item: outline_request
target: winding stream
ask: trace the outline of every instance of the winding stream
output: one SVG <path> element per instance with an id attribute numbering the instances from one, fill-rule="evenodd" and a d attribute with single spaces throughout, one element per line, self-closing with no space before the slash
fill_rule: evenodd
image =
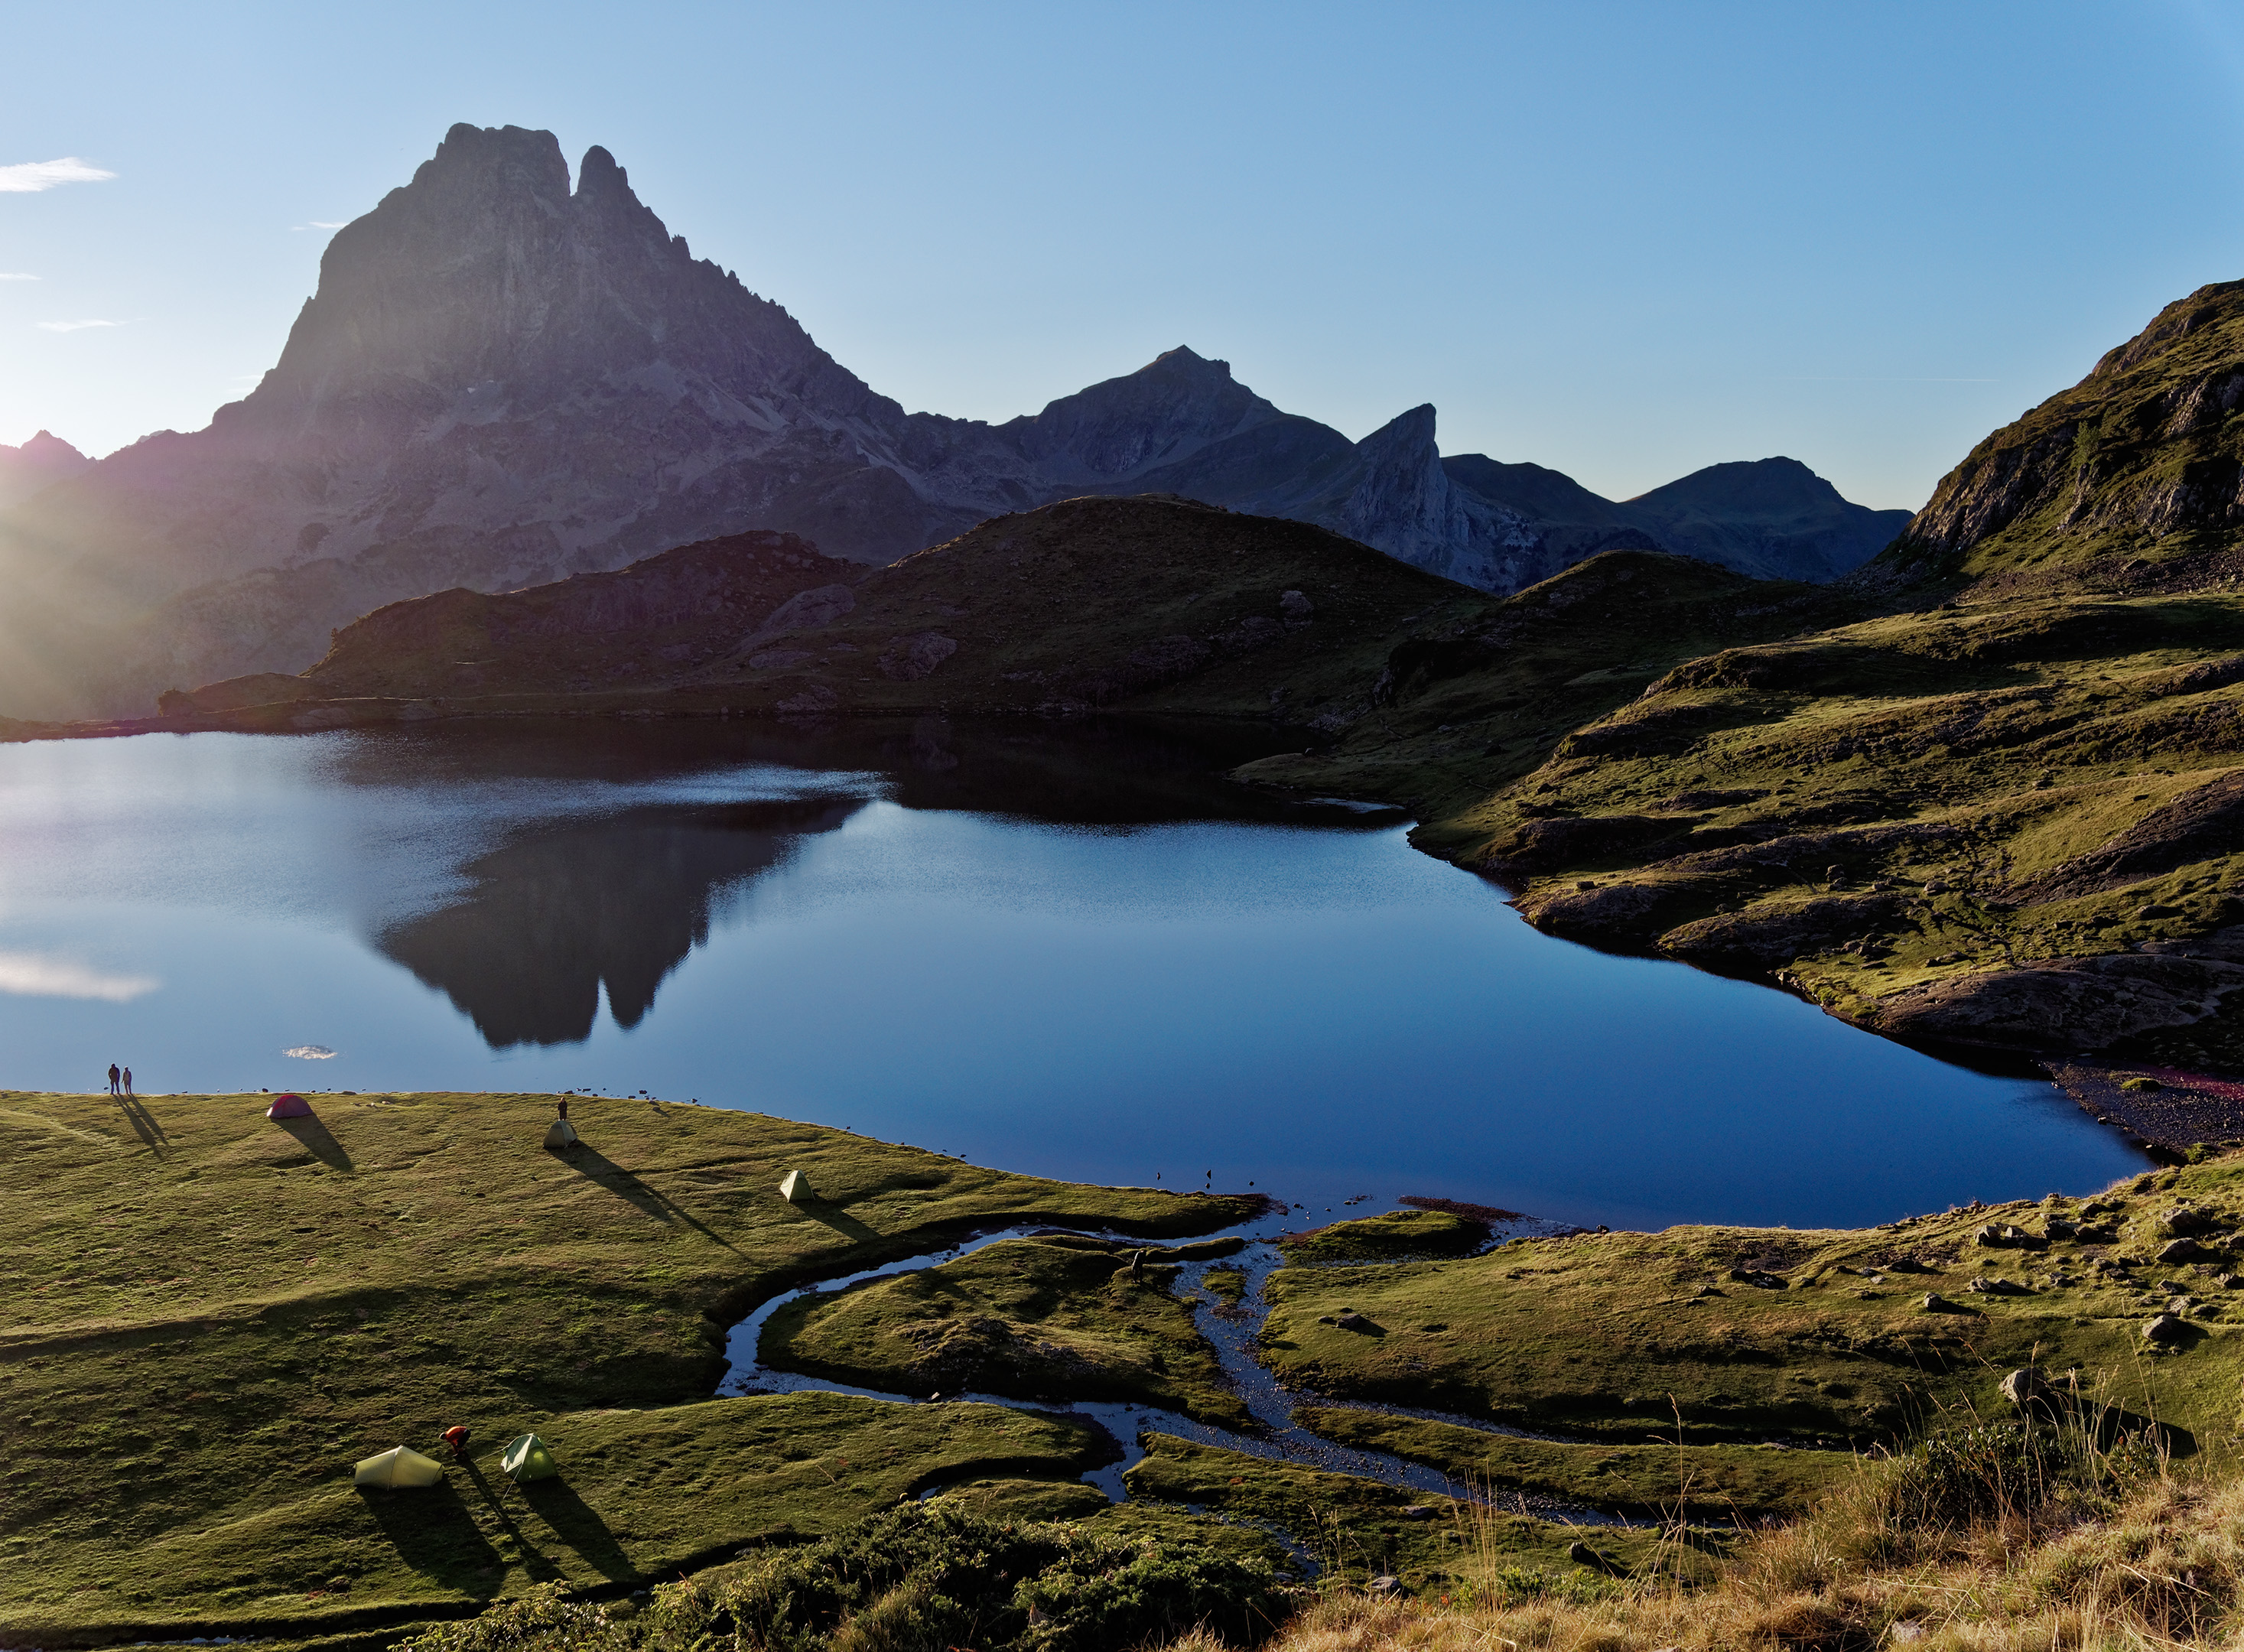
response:
<path id="1" fill-rule="evenodd" d="M 1280 1211 L 1201 1236 L 1201 1240 L 1240 1237 L 1247 1248 L 1227 1257 L 1182 1263 L 1175 1294 L 1193 1305 L 1195 1324 L 1216 1351 L 1222 1369 L 1256 1423 L 1251 1432 L 1233 1431 L 1142 1403 L 1072 1401 L 1059 1405 L 975 1391 L 929 1399 L 767 1368 L 760 1362 L 760 1340 L 766 1323 L 781 1308 L 806 1296 L 845 1290 L 862 1282 L 924 1269 L 1004 1241 L 1064 1232 L 1119 1242 L 1158 1243 L 1109 1230 L 1059 1229 L 1045 1222 L 980 1233 L 952 1245 L 783 1293 L 762 1303 L 731 1327 L 726 1342 L 730 1367 L 716 1390 L 718 1397 L 811 1391 L 846 1394 L 907 1405 L 959 1401 L 1071 1416 L 1097 1424 L 1121 1446 L 1121 1459 L 1081 1477 L 1118 1503 L 1128 1500 L 1123 1476 L 1147 1455 L 1142 1436 L 1157 1432 L 1274 1461 L 1369 1479 L 1403 1489 L 1473 1501 L 1477 1494 L 1434 1469 L 1387 1453 L 1335 1444 L 1300 1425 L 1293 1418 L 1295 1398 L 1255 1357 L 1257 1341 L 1269 1310 L 1263 1298 L 1263 1283 L 1285 1261 L 1274 1241 L 1290 1223 L 1287 1212 Z M 1632 1525 L 1613 1513 L 1515 1493 L 1505 1500 L 1539 1517 L 1585 1525 Z M 1548 1439 L 1480 1419 L 1410 1408 L 1356 1405 L 1350 1408 L 1430 1419 L 1487 1432 Z M 1247 1276 L 1240 1307 L 1230 1311 L 1205 1282 L 1209 1269 L 1234 1267 Z"/>

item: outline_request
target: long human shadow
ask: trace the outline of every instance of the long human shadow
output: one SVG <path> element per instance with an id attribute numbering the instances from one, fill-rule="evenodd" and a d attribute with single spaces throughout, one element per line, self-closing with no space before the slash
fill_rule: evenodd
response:
<path id="1" fill-rule="evenodd" d="M 485 1475 L 471 1458 L 463 1458 L 460 1465 L 477 1489 L 493 1518 L 513 1541 L 523 1560 L 524 1569 L 541 1581 L 562 1576 L 561 1568 L 525 1534 Z"/>
<path id="2" fill-rule="evenodd" d="M 632 1581 L 640 1575 L 639 1568 L 632 1563 L 604 1520 L 563 1478 L 531 1481 L 516 1487 L 520 1496 L 545 1520 L 555 1534 L 612 1581 Z"/>
<path id="3" fill-rule="evenodd" d="M 293 1137 L 309 1152 L 330 1167 L 347 1172 L 355 1172 L 355 1164 L 346 1150 L 315 1114 L 306 1116 L 270 1121 Z"/>
<path id="4" fill-rule="evenodd" d="M 121 1109 L 140 1139 L 159 1156 L 163 1155 L 170 1145 L 168 1136 L 159 1121 L 135 1096 L 126 1095 L 119 1098 Z"/>
<path id="5" fill-rule="evenodd" d="M 497 1593 L 505 1568 L 504 1561 L 476 1521 L 471 1509 L 448 1479 L 429 1487 L 406 1490 L 359 1489 L 360 1500 L 391 1542 L 403 1563 L 447 1587 L 483 1598 Z"/>
<path id="6" fill-rule="evenodd" d="M 668 1197 L 579 1139 L 569 1147 L 548 1150 L 552 1156 L 629 1202 L 655 1221 L 686 1225 L 720 1246 L 738 1252 L 738 1247 Z"/>

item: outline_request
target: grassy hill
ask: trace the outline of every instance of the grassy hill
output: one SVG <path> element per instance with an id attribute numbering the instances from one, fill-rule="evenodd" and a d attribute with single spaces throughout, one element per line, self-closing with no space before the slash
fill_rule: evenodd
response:
<path id="1" fill-rule="evenodd" d="M 723 1327 L 749 1304 L 797 1283 L 938 1248 L 972 1227 L 1051 1221 L 1179 1236 L 1244 1219 L 1252 1202 L 1051 1183 L 765 1116 L 639 1100 L 574 1099 L 584 1143 L 563 1154 L 540 1148 L 555 1098 L 524 1094 L 316 1096 L 313 1119 L 268 1121 L 264 1096 L 94 1097 L 0 1093 L 0 1412 L 12 1419 L 0 1483 L 0 1633 L 9 1645 L 87 1643 L 162 1634 L 297 1634 L 458 1614 L 544 1581 L 629 1584 L 763 1541 L 789 1541 L 833 1530 L 933 1484 L 997 1474 L 1070 1479 L 1111 1454 L 1111 1444 L 1078 1424 L 988 1406 L 901 1407 L 827 1395 L 708 1400 L 723 1367 Z M 472 1429 L 472 1452 L 431 1493 L 360 1493 L 352 1464 L 397 1444 L 448 1459 L 437 1435 L 456 1423 Z M 517 1487 L 497 1471 L 498 1448 L 520 1432 L 541 1432 L 564 1464 L 562 1480 Z M 798 1209 L 775 1192 L 785 1170 L 802 1169 L 821 1200 Z"/>
<path id="2" fill-rule="evenodd" d="M 903 712 L 1073 716 L 1100 711 L 1222 716 L 1329 729 L 1360 714 L 1394 638 L 1413 625 L 1440 624 L 1491 606 L 1491 599 L 1319 528 L 1163 497 L 1078 499 L 986 522 L 960 538 L 872 572 L 832 562 L 787 535 L 744 535 L 671 552 L 623 570 L 494 597 L 459 591 L 391 606 L 338 633 L 328 655 L 300 678 L 255 676 L 166 697 L 166 726 L 305 728 L 409 718 L 531 710 L 679 714 L 842 715 Z"/>

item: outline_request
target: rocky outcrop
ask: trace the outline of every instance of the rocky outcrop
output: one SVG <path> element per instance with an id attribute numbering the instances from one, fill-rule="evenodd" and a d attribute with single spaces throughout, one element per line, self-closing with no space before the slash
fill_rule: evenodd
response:
<path id="1" fill-rule="evenodd" d="M 2238 572 L 2237 537 L 2244 531 L 2244 435 L 2230 416 L 2244 405 L 2244 281 L 2209 285 L 2166 307 L 2138 337 L 2108 353 L 2086 378 L 1984 439 L 1946 477 L 1876 572 L 1886 579 L 1966 578 L 1994 591 L 2037 586 L 2205 584 Z"/>

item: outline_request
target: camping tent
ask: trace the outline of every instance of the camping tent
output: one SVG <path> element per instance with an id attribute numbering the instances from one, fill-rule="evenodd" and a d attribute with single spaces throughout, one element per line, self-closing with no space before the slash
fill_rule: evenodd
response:
<path id="1" fill-rule="evenodd" d="M 311 1109 L 301 1095 L 292 1093 L 285 1093 L 277 1096 L 267 1110 L 267 1117 L 275 1120 L 311 1116 Z"/>
<path id="2" fill-rule="evenodd" d="M 553 1477 L 559 1472 L 548 1445 L 536 1433 L 526 1433 L 510 1441 L 504 1448 L 501 1461 L 503 1470 L 518 1483 Z"/>
<path id="3" fill-rule="evenodd" d="M 573 1126 L 566 1118 L 558 1118 L 550 1124 L 542 1145 L 547 1150 L 558 1150 L 575 1144 L 579 1140 Z"/>
<path id="4" fill-rule="evenodd" d="M 816 1197 L 802 1171 L 791 1169 L 781 1181 L 779 1190 L 782 1198 L 791 1203 L 798 1204 Z"/>
<path id="5" fill-rule="evenodd" d="M 390 1488 L 425 1487 L 437 1483 L 444 1477 L 441 1464 L 402 1445 L 362 1460 L 355 1465 L 355 1485 Z"/>

